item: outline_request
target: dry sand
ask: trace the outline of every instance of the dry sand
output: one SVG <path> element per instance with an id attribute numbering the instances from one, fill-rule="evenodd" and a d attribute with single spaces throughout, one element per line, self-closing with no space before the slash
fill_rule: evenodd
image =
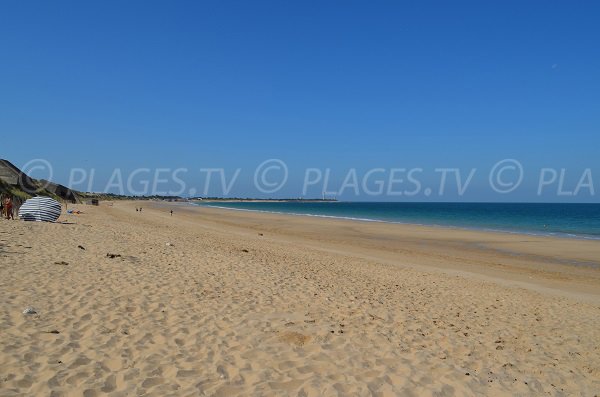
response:
<path id="1" fill-rule="evenodd" d="M 336 395 L 435 396 L 527 395 L 592 396 L 600 393 L 600 243 L 596 242 L 408 226 L 365 223 L 176 206 L 174 217 L 169 216 L 170 205 L 146 202 L 142 213 L 135 212 L 136 202 L 123 202 L 97 207 L 80 206 L 85 214 L 62 217 L 74 224 L 48 224 L 0 221 L 0 395 L 54 396 L 281 395 L 306 396 Z M 22 314 L 26 307 L 34 307 L 38 314 Z"/>

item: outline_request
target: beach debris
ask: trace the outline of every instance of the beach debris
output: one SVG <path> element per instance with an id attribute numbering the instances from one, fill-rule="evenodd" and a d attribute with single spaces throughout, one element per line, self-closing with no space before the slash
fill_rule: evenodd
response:
<path id="1" fill-rule="evenodd" d="M 37 314 L 37 312 L 35 308 L 31 307 L 27 307 L 22 313 L 25 315 L 33 315 Z"/>
<path id="2" fill-rule="evenodd" d="M 168 243 L 167 241 L 166 246 L 172 247 L 175 245 L 173 244 L 169 242 Z"/>
<path id="3" fill-rule="evenodd" d="M 80 245 L 78 245 L 78 248 L 82 250 L 86 250 L 86 248 L 84 246 Z"/>
<path id="4" fill-rule="evenodd" d="M 226 369 L 221 365 L 220 364 L 217 368 L 217 372 L 219 373 L 219 377 L 222 379 L 228 379 L 229 377 L 229 375 Z"/>
<path id="5" fill-rule="evenodd" d="M 122 255 L 118 254 L 107 253 L 106 255 L 107 257 L 112 259 L 115 258 L 122 257 L 120 256 Z"/>
<path id="6" fill-rule="evenodd" d="M 242 249 L 242 252 L 248 253 L 250 251 L 247 249 Z"/>
<path id="7" fill-rule="evenodd" d="M 264 236 L 264 234 L 262 233 L 258 233 L 259 236 Z"/>
<path id="8" fill-rule="evenodd" d="M 367 313 L 371 318 L 373 320 L 378 319 L 376 320 L 386 321 L 383 318 L 373 314 L 369 313 Z"/>
<path id="9" fill-rule="evenodd" d="M 66 266 L 70 265 L 69 264 L 69 263 L 65 261 L 58 261 L 53 264 L 59 265 Z"/>
<path id="10" fill-rule="evenodd" d="M 55 329 L 55 330 L 46 331 L 46 333 L 51 334 L 60 334 L 60 331 L 59 331 Z"/>

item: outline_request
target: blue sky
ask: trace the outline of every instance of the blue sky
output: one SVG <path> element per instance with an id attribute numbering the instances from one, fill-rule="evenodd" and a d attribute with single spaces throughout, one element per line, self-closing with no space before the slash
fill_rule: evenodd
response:
<path id="1" fill-rule="evenodd" d="M 331 169 L 331 190 L 338 191 L 349 170 L 355 168 L 359 178 L 372 168 L 423 168 L 422 185 L 437 189 L 436 168 L 459 168 L 465 178 L 471 168 L 478 168 L 466 195 L 418 195 L 410 200 L 577 201 L 597 202 L 600 191 L 600 31 L 598 2 L 507 1 L 501 2 L 318 2 L 234 1 L 212 2 L 105 1 L 101 2 L 2 2 L 0 10 L 0 132 L 4 137 L 0 155 L 23 167 L 30 159 L 44 158 L 52 164 L 54 180 L 67 184 L 73 168 L 95 169 L 92 190 L 104 190 L 117 167 L 126 177 L 138 168 L 185 168 L 185 191 L 203 192 L 205 181 L 200 168 L 224 168 L 227 179 L 242 169 L 228 195 L 265 196 L 253 187 L 253 172 L 266 159 L 282 159 L 289 168 L 289 178 L 283 188 L 267 197 L 301 196 L 306 167 Z M 495 163 L 506 158 L 518 159 L 525 171 L 522 185 L 511 194 L 499 195 L 489 189 L 487 175 Z M 595 192 L 580 188 L 580 196 L 556 195 L 557 186 L 551 184 L 538 196 L 540 168 L 565 169 L 566 190 L 572 190 L 586 169 L 591 169 Z M 340 193 L 344 199 L 408 200 L 404 197 L 354 195 L 350 189 Z M 314 184 L 306 194 L 319 197 L 323 184 Z M 219 187 L 210 187 L 208 194 L 221 195 Z M 174 190 L 177 184 L 170 180 L 164 190 Z"/>

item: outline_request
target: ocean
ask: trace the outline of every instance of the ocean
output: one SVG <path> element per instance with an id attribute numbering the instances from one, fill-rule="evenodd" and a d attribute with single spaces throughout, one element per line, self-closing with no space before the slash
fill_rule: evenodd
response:
<path id="1" fill-rule="evenodd" d="M 409 203 L 387 202 L 205 202 L 197 205 L 242 210 L 357 220 L 364 221 L 424 225 L 461 228 L 529 234 L 600 240 L 600 204 L 509 203 Z"/>

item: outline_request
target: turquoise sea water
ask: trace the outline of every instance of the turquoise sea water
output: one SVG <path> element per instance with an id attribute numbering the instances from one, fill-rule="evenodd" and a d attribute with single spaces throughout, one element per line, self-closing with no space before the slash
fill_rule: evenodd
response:
<path id="1" fill-rule="evenodd" d="M 600 204 L 552 204 L 530 203 L 416 203 L 358 202 L 212 202 L 199 205 L 234 209 L 313 216 L 385 222 L 430 225 L 533 234 L 600 240 Z"/>

